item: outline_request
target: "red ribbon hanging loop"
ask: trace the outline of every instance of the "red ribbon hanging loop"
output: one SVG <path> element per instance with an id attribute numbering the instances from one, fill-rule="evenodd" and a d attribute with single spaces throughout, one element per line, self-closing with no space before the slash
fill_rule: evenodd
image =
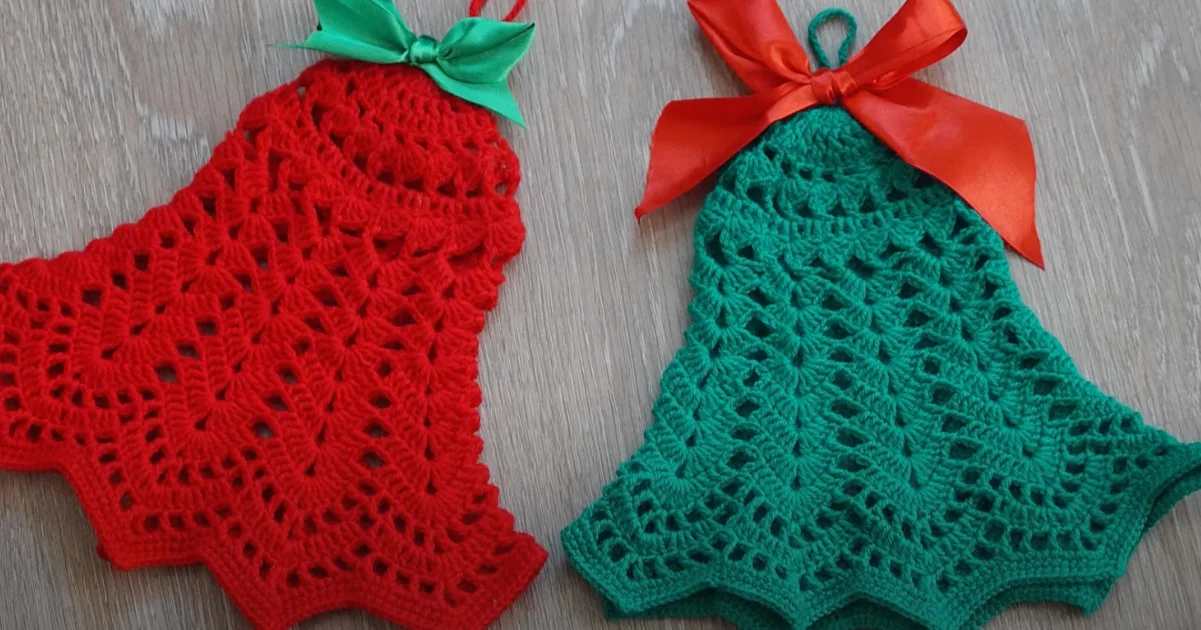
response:
<path id="1" fill-rule="evenodd" d="M 640 218 L 696 186 L 777 121 L 814 106 L 841 104 L 867 129 L 909 164 L 943 182 L 974 208 L 1014 250 L 1040 267 L 1044 264 L 1034 216 L 1036 170 L 1032 142 L 1024 121 L 910 78 L 912 74 L 941 60 L 963 44 L 967 30 L 949 0 L 908 0 L 867 45 L 838 69 L 810 72 L 809 60 L 775 0 L 689 0 L 690 11 L 719 54 L 754 93 L 748 96 L 674 101 L 665 107 L 653 132 L 646 193 L 634 214 Z"/>

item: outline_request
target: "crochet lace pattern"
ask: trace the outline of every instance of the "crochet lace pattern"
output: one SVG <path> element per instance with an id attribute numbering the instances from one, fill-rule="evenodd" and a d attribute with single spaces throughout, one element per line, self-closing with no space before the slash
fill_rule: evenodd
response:
<path id="1" fill-rule="evenodd" d="M 682 348 L 666 370 L 644 445 L 562 537 L 571 563 L 602 595 L 611 616 L 723 616 L 746 630 L 887 628 L 976 629 L 1005 607 L 1031 600 L 1061 600 L 1090 612 L 1100 605 L 1141 538 L 1180 498 L 1201 486 L 1201 445 L 1180 443 L 1082 378 L 1062 348 L 1020 300 L 996 233 L 947 187 L 907 165 L 840 108 L 818 108 L 779 122 L 726 166 L 696 223 L 693 317 Z"/>
<path id="2" fill-rule="evenodd" d="M 280 630 L 321 611 L 360 607 L 411 630 L 480 629 L 490 624 L 525 589 L 544 563 L 545 553 L 500 507 L 480 457 L 477 337 L 497 297 L 502 265 L 520 251 L 524 233 L 516 201 L 518 162 L 488 112 L 441 92 L 425 74 L 412 67 L 323 60 L 293 82 L 253 101 L 193 180 L 167 204 L 77 252 L 0 267 L 0 466 L 13 470 L 59 470 L 68 478 L 97 533 L 102 555 L 119 568 L 204 563 L 250 621 L 267 630 Z"/>

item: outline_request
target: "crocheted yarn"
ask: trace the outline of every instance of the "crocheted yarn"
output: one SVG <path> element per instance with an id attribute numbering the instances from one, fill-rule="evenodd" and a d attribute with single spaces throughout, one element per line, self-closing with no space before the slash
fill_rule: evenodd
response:
<path id="1" fill-rule="evenodd" d="M 889 628 L 976 629 L 1005 607 L 1029 600 L 1061 600 L 1090 612 L 1100 605 L 1142 536 L 1180 498 L 1201 485 L 1201 445 L 1179 443 L 1082 378 L 1062 348 L 1019 299 L 997 234 L 945 186 L 907 165 L 839 108 L 818 108 L 780 122 L 726 165 L 696 224 L 693 317 L 682 349 L 666 370 L 645 443 L 583 515 L 562 533 L 573 566 L 604 596 L 608 613 L 619 617 L 721 615 L 745 630 Z"/>
<path id="2" fill-rule="evenodd" d="M 524 233 L 515 202 L 519 164 L 488 112 L 442 93 L 425 74 L 415 68 L 324 60 L 295 81 L 253 101 L 192 183 L 138 222 L 58 258 L 0 266 L 0 467 L 24 470 L 60 470 L 69 479 L 97 533 L 103 555 L 119 568 L 204 562 L 249 620 L 262 629 L 283 629 L 321 611 L 360 607 L 412 630 L 478 629 L 487 626 L 523 591 L 542 566 L 546 553 L 528 536 L 515 532 L 479 459 L 477 335 L 496 300 L 504 263 L 519 252 Z"/>

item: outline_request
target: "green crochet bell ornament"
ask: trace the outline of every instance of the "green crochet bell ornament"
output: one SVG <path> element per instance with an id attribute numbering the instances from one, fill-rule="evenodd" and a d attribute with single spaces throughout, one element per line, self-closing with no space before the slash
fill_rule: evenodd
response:
<path id="1" fill-rule="evenodd" d="M 591 506 L 561 534 L 570 563 L 603 597 L 607 614 L 616 617 L 723 616 L 744 630 L 975 629 L 1009 606 L 1028 601 L 1063 601 L 1090 613 L 1100 606 L 1142 537 L 1179 499 L 1201 486 L 1201 445 L 1180 443 L 1083 378 L 1061 346 L 1021 301 L 996 231 L 953 190 L 903 160 L 841 106 L 817 106 L 774 123 L 725 164 L 696 222 L 691 317 L 683 348 L 666 369 L 644 444 Z"/>

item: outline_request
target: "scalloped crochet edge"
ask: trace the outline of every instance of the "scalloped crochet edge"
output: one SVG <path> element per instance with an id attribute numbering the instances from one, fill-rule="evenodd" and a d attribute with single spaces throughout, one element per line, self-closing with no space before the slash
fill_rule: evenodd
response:
<path id="1" fill-rule="evenodd" d="M 203 565 L 216 580 L 224 592 L 252 625 L 262 630 L 285 630 L 317 615 L 343 609 L 363 610 L 408 630 L 445 630 L 445 620 L 435 620 L 424 614 L 422 602 L 415 594 L 411 600 L 397 601 L 388 611 L 368 603 L 376 597 L 365 598 L 356 596 L 352 589 L 340 589 L 335 586 L 327 590 L 328 596 L 291 609 L 276 616 L 264 616 L 251 614 L 258 607 L 233 595 L 239 590 L 230 587 L 239 577 L 237 570 L 221 563 L 218 555 L 203 546 L 190 553 L 157 548 L 154 558 L 137 562 L 125 554 L 112 554 L 108 550 L 135 549 L 136 545 L 121 540 L 115 527 L 111 527 L 103 517 L 104 511 L 90 499 L 87 493 L 95 478 L 67 462 L 37 463 L 0 457 L 0 469 L 27 472 L 58 472 L 66 479 L 98 538 L 97 554 L 120 571 L 128 571 L 141 568 Z M 496 621 L 528 587 L 540 572 L 547 558 L 547 552 L 528 534 L 516 532 L 515 544 L 510 556 L 519 560 L 500 567 L 493 578 L 501 587 L 497 590 L 502 595 L 493 599 L 476 614 L 452 621 L 449 627 L 482 630 Z M 500 513 L 511 519 L 509 511 L 497 507 Z"/>
<path id="2" fill-rule="evenodd" d="M 964 589 L 976 595 L 964 598 L 947 594 L 947 605 L 962 609 L 961 622 L 951 626 L 934 626 L 924 622 L 899 602 L 886 600 L 862 592 L 834 603 L 818 593 L 792 601 L 769 601 L 746 586 L 755 582 L 756 573 L 726 565 L 718 578 L 707 583 L 696 579 L 664 580 L 658 588 L 628 588 L 623 576 L 611 571 L 615 566 L 605 557 L 583 517 L 563 530 L 561 536 L 569 563 L 601 594 L 607 618 L 722 617 L 742 630 L 855 630 L 869 626 L 881 630 L 976 630 L 1007 608 L 1024 603 L 1054 601 L 1076 607 L 1089 616 L 1100 607 L 1146 533 L 1182 499 L 1201 488 L 1201 443 L 1182 444 L 1178 452 L 1161 464 L 1157 474 L 1143 476 L 1142 488 L 1129 490 L 1131 495 L 1145 498 L 1135 507 L 1140 518 L 1128 521 L 1122 533 L 1114 537 L 1107 549 L 1112 561 L 1104 565 L 1063 562 L 1056 571 L 1039 562 L 1013 563 L 991 573 L 1029 572 L 1032 576 L 1016 582 L 991 576 L 972 580 L 985 586 Z"/>

